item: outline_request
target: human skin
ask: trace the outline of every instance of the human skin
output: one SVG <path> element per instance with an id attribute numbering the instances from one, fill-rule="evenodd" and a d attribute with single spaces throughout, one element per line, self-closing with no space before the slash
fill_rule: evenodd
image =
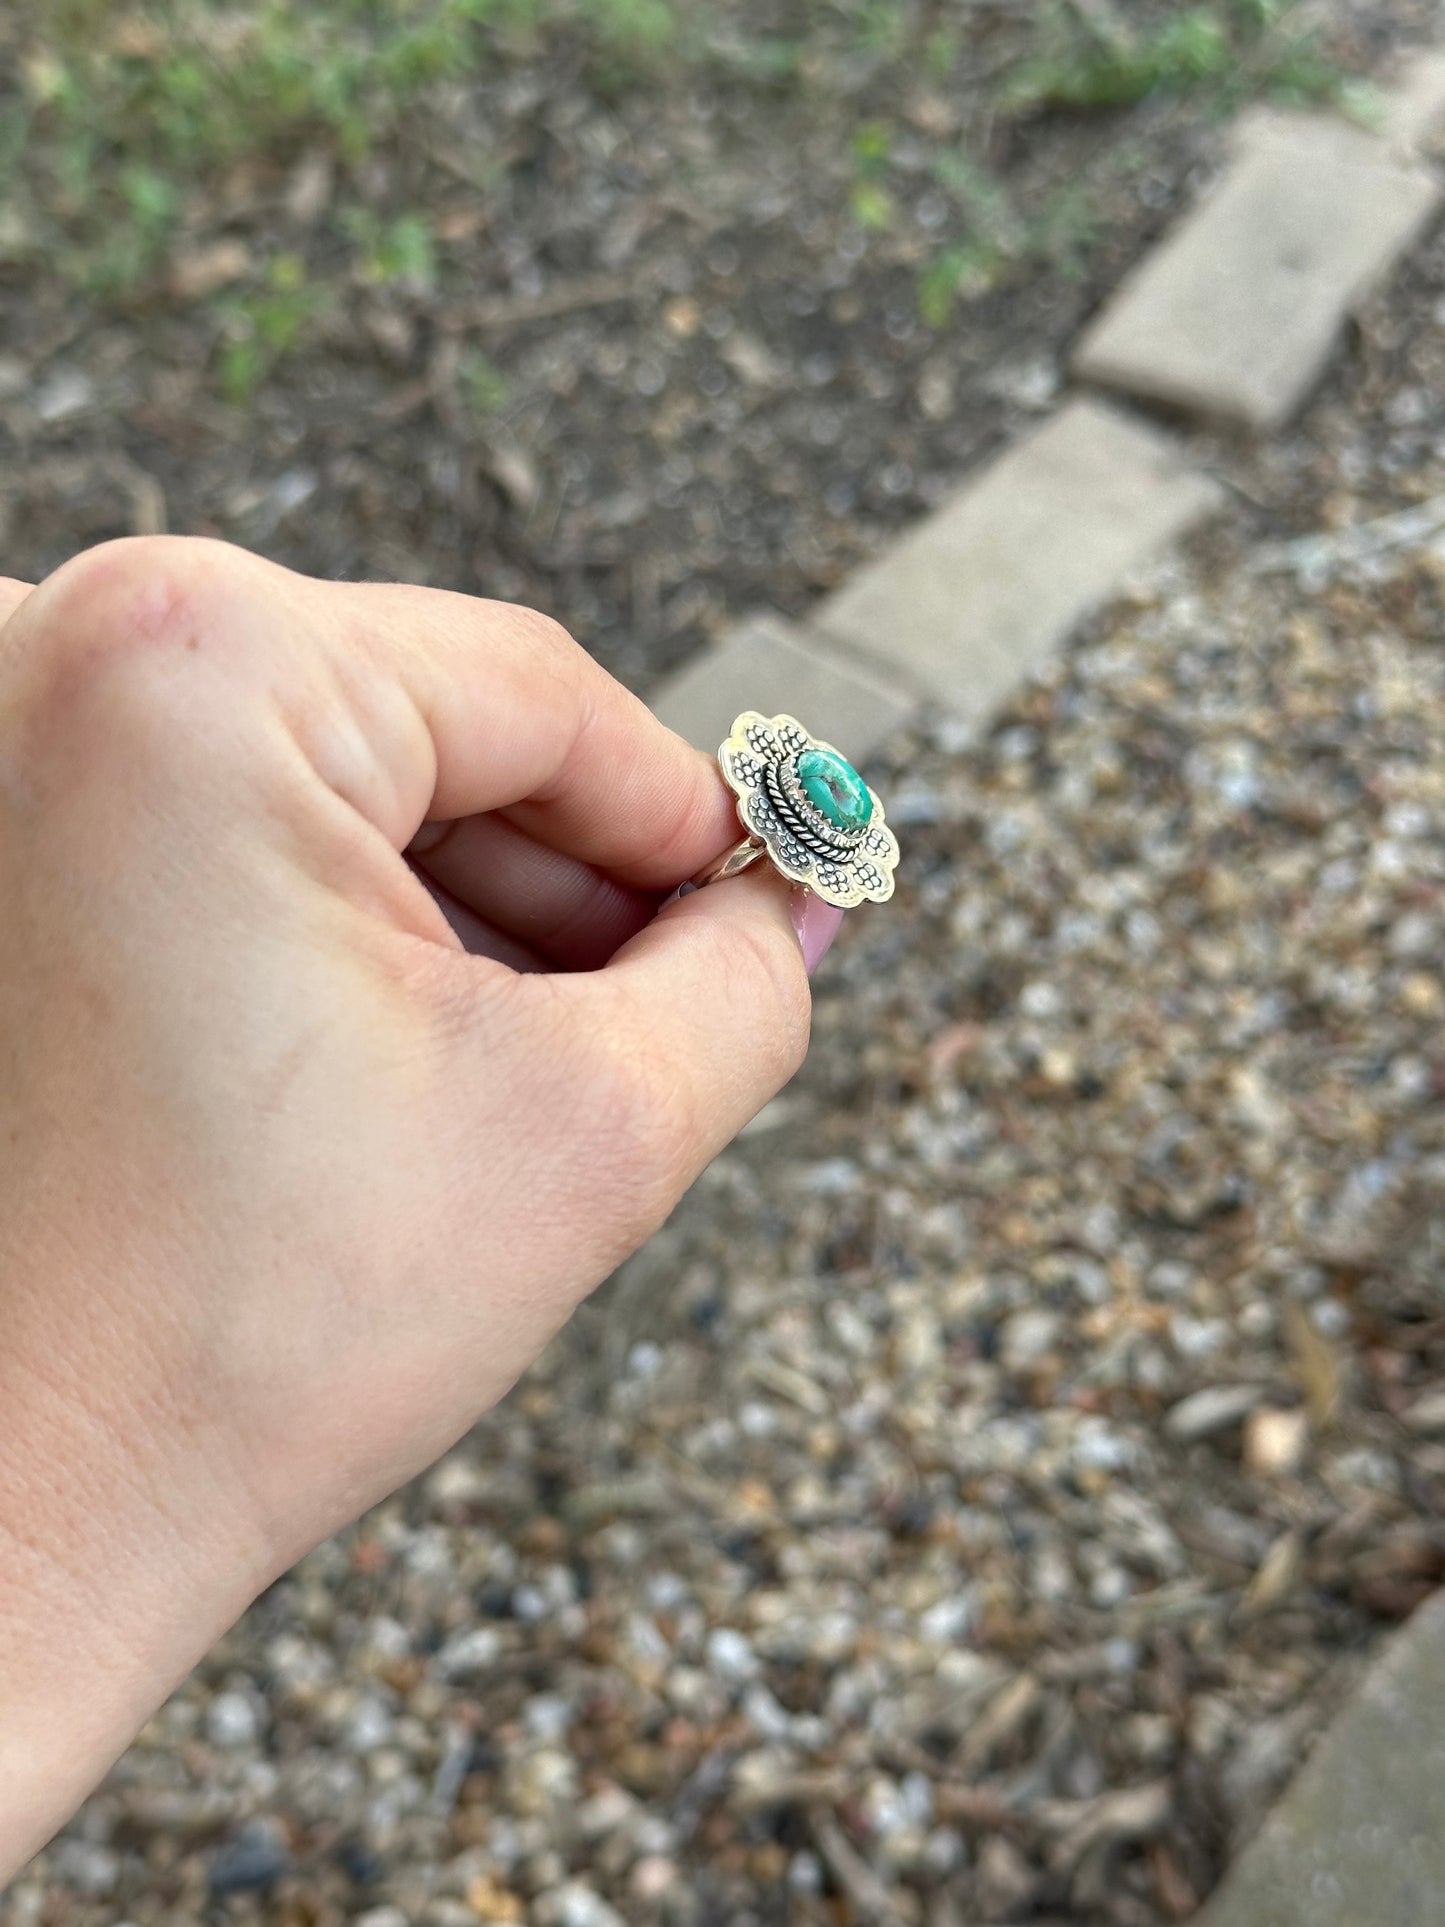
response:
<path id="1" fill-rule="evenodd" d="M 303 1553 L 438 1457 L 514 1382 L 590 1289 L 662 1221 L 699 1170 L 794 1071 L 806 1047 L 810 996 L 787 891 L 767 864 L 655 911 L 670 890 L 738 837 L 735 809 L 713 763 L 671 734 L 546 618 L 512 606 L 407 586 L 322 584 L 209 540 L 136 537 L 80 555 L 37 587 L 0 581 L 0 1884 L 63 1822 L 157 1706 L 254 1596 Z"/>

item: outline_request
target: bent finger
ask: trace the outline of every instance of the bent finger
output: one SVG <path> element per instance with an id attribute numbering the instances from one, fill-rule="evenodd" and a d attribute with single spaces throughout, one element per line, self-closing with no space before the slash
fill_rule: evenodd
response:
<path id="1" fill-rule="evenodd" d="M 469 955 L 488 958 L 518 972 L 540 972 L 548 966 L 539 954 L 507 932 L 488 922 L 413 865 L 419 880 L 437 906 L 460 945 Z"/>
<path id="2" fill-rule="evenodd" d="M 629 888 L 572 857 L 535 841 L 502 816 L 484 815 L 424 828 L 407 851 L 412 863 L 488 924 L 526 944 L 558 968 L 598 969 L 653 917 L 657 896 Z"/>
<path id="3" fill-rule="evenodd" d="M 432 767 L 400 770 L 412 816 L 407 839 L 423 819 L 462 818 L 505 809 L 525 833 L 642 890 L 669 890 L 737 835 L 735 807 L 712 761 L 670 730 L 555 623 L 532 610 L 441 590 L 389 584 L 315 585 L 316 596 L 355 647 L 369 651 L 397 676 L 426 724 L 434 759 Z"/>
<path id="4" fill-rule="evenodd" d="M 668 890 L 737 836 L 734 805 L 712 761 L 675 735 L 546 616 L 512 605 L 410 585 L 328 583 L 300 575 L 223 542 L 157 535 L 105 543 L 64 565 L 23 602 L 39 628 L 49 614 L 55 681 L 89 686 L 108 661 L 142 662 L 171 683 L 247 684 L 244 714 L 276 713 L 323 782 L 402 850 L 423 822 L 508 810 L 527 834 L 642 890 Z"/>

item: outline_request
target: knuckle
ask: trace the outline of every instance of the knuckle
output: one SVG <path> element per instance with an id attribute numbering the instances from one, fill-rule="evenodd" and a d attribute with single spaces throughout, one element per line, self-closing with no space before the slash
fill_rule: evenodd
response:
<path id="1" fill-rule="evenodd" d="M 96 737 L 143 728 L 148 734 L 175 717 L 190 718 L 200 690 L 214 686 L 213 679 L 175 673 L 193 654 L 234 656 L 232 631 L 236 628 L 237 590 L 253 572 L 256 560 L 230 545 L 202 538 L 139 535 L 102 544 L 66 562 L 40 585 L 24 609 L 33 646 L 29 652 L 30 725 L 54 746 L 71 740 L 79 752 Z M 219 653 L 210 647 L 220 638 L 228 645 Z"/>
<path id="2" fill-rule="evenodd" d="M 539 654 L 570 662 L 581 648 L 562 623 L 544 612 L 522 604 L 508 604 L 508 619 L 521 638 Z"/>
<path id="3" fill-rule="evenodd" d="M 511 603 L 507 620 L 526 653 L 527 670 L 541 686 L 549 686 L 559 701 L 571 701 L 590 664 L 588 653 L 558 620 L 537 609 L 529 609 L 520 603 Z"/>
<path id="4" fill-rule="evenodd" d="M 564 698 L 575 689 L 589 661 L 583 649 L 559 621 L 539 610 L 520 604 L 502 604 L 504 624 L 525 651 L 528 673 L 543 689 L 550 685 Z"/>
<path id="5" fill-rule="evenodd" d="M 45 624 L 49 647 L 103 658 L 141 653 L 147 645 L 193 635 L 204 627 L 251 559 L 233 546 L 204 538 L 168 536 L 132 536 L 104 543 L 69 560 L 37 589 L 35 615 Z"/>

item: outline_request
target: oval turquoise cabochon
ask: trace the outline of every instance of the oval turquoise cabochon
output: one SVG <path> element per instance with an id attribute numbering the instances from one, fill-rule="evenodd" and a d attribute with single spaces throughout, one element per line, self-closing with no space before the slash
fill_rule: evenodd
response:
<path id="1" fill-rule="evenodd" d="M 798 757 L 797 772 L 804 793 L 825 818 L 840 829 L 852 831 L 867 827 L 873 808 L 871 794 L 860 776 L 843 757 L 829 750 L 809 749 Z"/>

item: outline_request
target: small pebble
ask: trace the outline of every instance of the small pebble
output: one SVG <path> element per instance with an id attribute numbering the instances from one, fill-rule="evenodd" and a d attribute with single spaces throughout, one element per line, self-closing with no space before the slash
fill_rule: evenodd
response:
<path id="1" fill-rule="evenodd" d="M 1266 1408 L 1251 1412 L 1245 1419 L 1243 1456 L 1246 1469 L 1256 1476 L 1271 1478 L 1293 1475 L 1302 1464 L 1308 1443 L 1309 1427 L 1308 1414 L 1303 1410 Z"/>
<path id="2" fill-rule="evenodd" d="M 52 1849 L 52 1859 L 56 1876 L 63 1885 L 88 1899 L 104 1900 L 114 1891 L 120 1871 L 119 1855 L 108 1846 L 79 1838 L 62 1838 Z"/>
<path id="3" fill-rule="evenodd" d="M 255 1703 L 245 1694 L 233 1691 L 218 1694 L 208 1707 L 206 1715 L 206 1735 L 211 1744 L 224 1749 L 244 1748 L 254 1744 L 261 1729 L 261 1716 Z"/>
<path id="4" fill-rule="evenodd" d="M 32 407 L 40 420 L 48 425 L 64 421 L 87 410 L 95 401 L 95 384 L 88 374 L 77 368 L 55 369 L 34 391 L 31 398 Z"/>
<path id="5" fill-rule="evenodd" d="M 755 1652 L 749 1642 L 740 1632 L 725 1627 L 714 1629 L 707 1637 L 707 1664 L 711 1671 L 726 1679 L 740 1681 L 751 1679 L 756 1673 L 758 1664 Z"/>
<path id="6" fill-rule="evenodd" d="M 1005 1322 L 1000 1334 L 998 1355 L 1008 1369 L 1015 1371 L 1025 1370 L 1039 1363 L 1057 1342 L 1062 1322 L 1057 1314 L 1039 1308 L 1017 1312 Z"/>
<path id="7" fill-rule="evenodd" d="M 659 1855 L 648 1855 L 638 1860 L 633 1868 L 630 1880 L 631 1891 L 636 1899 L 646 1904 L 662 1900 L 674 1890 L 678 1883 L 678 1867 L 672 1859 Z"/>
<path id="8" fill-rule="evenodd" d="M 222 1895 L 267 1889 L 290 1868 L 291 1857 L 277 1829 L 272 1825 L 258 1822 L 244 1827 L 229 1841 L 221 1845 L 212 1856 L 209 1869 L 209 1885 L 213 1894 Z"/>
<path id="9" fill-rule="evenodd" d="M 1252 1385 L 1218 1385 L 1204 1388 L 1184 1399 L 1171 1408 L 1165 1419 L 1165 1428 L 1171 1437 L 1186 1443 L 1198 1441 L 1237 1426 L 1263 1400 L 1262 1388 Z"/>

